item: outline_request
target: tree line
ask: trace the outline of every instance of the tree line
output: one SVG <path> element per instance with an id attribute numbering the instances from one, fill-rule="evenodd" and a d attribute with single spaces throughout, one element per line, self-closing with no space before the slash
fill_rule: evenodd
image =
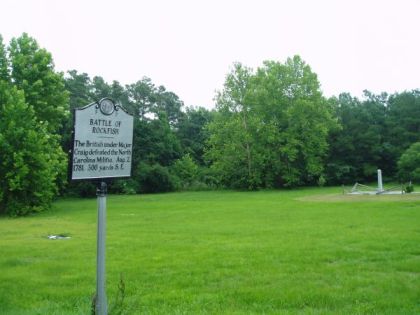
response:
<path id="1" fill-rule="evenodd" d="M 323 95 L 316 73 L 297 55 L 283 62 L 267 61 L 255 70 L 236 62 L 226 76 L 224 86 L 215 96 L 216 106 L 212 111 L 202 107 L 185 107 L 183 101 L 174 93 L 144 77 L 132 84 L 123 85 L 116 81 L 109 83 L 102 78 L 71 70 L 64 74 L 55 70 L 52 55 L 25 33 L 5 46 L 0 35 L 0 213 L 22 215 L 47 209 L 56 195 L 91 196 L 95 194 L 95 183 L 90 181 L 67 182 L 68 153 L 72 147 L 73 109 L 109 97 L 122 106 L 134 116 L 134 128 L 132 178 L 125 180 L 116 180 L 111 183 L 110 190 L 115 193 L 148 193 L 192 189 L 214 189 L 218 188 L 249 189 L 292 187 L 307 185 L 335 185 L 374 181 L 377 167 L 383 169 L 386 180 L 401 181 L 420 180 L 420 90 L 376 95 L 366 90 L 361 100 L 346 93 L 328 98 Z"/>

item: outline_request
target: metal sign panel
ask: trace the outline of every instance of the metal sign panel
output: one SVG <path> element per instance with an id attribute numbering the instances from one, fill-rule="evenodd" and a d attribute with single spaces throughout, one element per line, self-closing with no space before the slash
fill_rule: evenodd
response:
<path id="1" fill-rule="evenodd" d="M 86 179 L 98 179 L 122 177 L 131 177 L 131 171 L 133 144 L 133 116 L 129 115 L 123 108 L 113 103 L 111 99 L 106 98 L 98 102 L 75 110 L 75 114 L 74 137 L 71 168 L 71 180 Z"/>

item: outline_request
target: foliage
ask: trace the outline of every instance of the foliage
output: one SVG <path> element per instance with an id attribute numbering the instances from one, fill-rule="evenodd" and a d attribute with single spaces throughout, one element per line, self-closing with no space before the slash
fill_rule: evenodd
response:
<path id="1" fill-rule="evenodd" d="M 183 103 L 175 93 L 166 90 L 166 88 L 162 86 L 156 87 L 152 82 L 150 78 L 144 77 L 143 79 L 132 84 L 126 86 L 126 91 L 128 98 L 128 106 L 135 116 L 142 120 L 146 120 L 157 117 L 163 113 L 165 113 L 171 127 L 176 127 L 182 114 L 181 109 Z"/>
<path id="2" fill-rule="evenodd" d="M 329 142 L 331 147 L 327 163 L 327 179 L 330 184 L 364 182 L 375 180 L 376 176 L 376 170 L 380 167 L 384 172 L 384 176 L 390 179 L 397 179 L 397 162 L 402 153 L 413 143 L 420 140 L 420 94 L 418 90 L 408 92 L 398 93 L 388 96 L 385 92 L 377 96 L 366 90 L 362 101 L 347 94 L 341 94 L 338 99 L 334 98 L 329 101 L 334 105 L 336 115 L 342 128 L 335 131 L 330 135 Z"/>
<path id="3" fill-rule="evenodd" d="M 231 73 L 227 76 L 223 91 L 218 95 L 217 104 L 219 114 L 209 126 L 210 136 L 207 157 L 212 163 L 212 167 L 226 186 L 251 189 L 263 187 L 293 186 L 317 182 L 324 170 L 324 158 L 328 150 L 327 136 L 330 130 L 337 127 L 327 102 L 322 96 L 316 74 L 298 57 L 287 59 L 285 64 L 268 60 L 255 73 L 240 64 L 235 64 Z"/>
<path id="4" fill-rule="evenodd" d="M 189 154 L 188 154 L 175 161 L 171 168 L 171 172 L 177 177 L 179 178 L 182 184 L 181 188 L 186 189 L 190 187 L 198 180 L 198 176 L 199 168 L 193 160 Z"/>
<path id="5" fill-rule="evenodd" d="M 33 107 L 38 122 L 46 125 L 47 130 L 51 133 L 56 134 L 60 129 L 68 112 L 68 93 L 65 89 L 64 82 L 62 74 L 54 71 L 54 66 L 51 54 L 44 49 L 40 48 L 35 40 L 24 33 L 21 37 L 12 39 L 9 48 L 9 54 L 11 69 L 11 76 L 13 84 L 20 90 L 24 91 L 25 101 Z"/>
<path id="6" fill-rule="evenodd" d="M 126 88 L 128 93 L 129 99 L 130 108 L 133 114 L 141 120 L 145 120 L 147 118 L 147 114 L 151 114 L 153 105 L 157 102 L 157 97 L 155 91 L 156 89 L 150 78 L 144 77 L 143 79 L 136 82 L 136 83 L 128 85 Z"/>
<path id="7" fill-rule="evenodd" d="M 213 119 L 214 115 L 214 111 L 210 111 L 204 108 L 200 107 L 199 108 L 187 107 L 185 111 L 181 116 L 177 127 L 176 134 L 180 142 L 183 154 L 189 154 L 198 165 L 202 166 L 206 165 L 204 157 L 205 145 L 211 135 L 206 127 Z"/>
<path id="8" fill-rule="evenodd" d="M 61 192 L 61 194 L 65 194 L 67 196 L 77 197 L 88 198 L 96 196 L 97 184 L 96 182 L 89 181 L 83 180 L 79 180 L 77 181 L 70 181 L 66 187 L 66 190 Z"/>
<path id="9" fill-rule="evenodd" d="M 169 172 L 168 168 L 164 167 L 159 164 L 155 164 L 151 165 L 141 162 L 136 170 L 136 179 L 138 182 L 139 188 L 138 192 L 143 193 L 151 193 L 166 192 L 175 190 L 176 186 L 176 180 Z"/>
<path id="10" fill-rule="evenodd" d="M 142 121 L 136 121 L 135 126 L 134 144 L 135 150 L 135 154 L 134 161 L 138 160 L 152 164 L 154 163 L 158 163 L 163 166 L 168 166 L 180 156 L 180 144 L 174 133 L 171 129 L 165 113 L 160 113 L 157 119 Z"/>
<path id="11" fill-rule="evenodd" d="M 420 90 L 413 90 L 411 91 L 405 91 L 401 93 L 396 93 L 390 96 L 387 103 L 387 117 L 386 121 L 387 137 L 388 137 L 386 149 L 390 167 L 389 168 L 396 179 L 398 172 L 398 168 L 397 163 L 402 154 L 415 142 L 420 142 Z"/>
<path id="12" fill-rule="evenodd" d="M 51 202 L 57 191 L 57 187 L 54 180 L 61 173 L 66 172 L 63 168 L 65 157 L 59 145 L 58 138 L 47 131 L 44 125 L 38 124 L 33 108 L 25 103 L 23 92 L 3 81 L 0 81 L 0 172 L 0 180 L 0 213 L 5 213 L 12 216 L 23 215 L 33 212 L 38 212 L 49 208 Z"/>
<path id="13" fill-rule="evenodd" d="M 114 193 L 125 194 L 129 195 L 136 194 L 139 190 L 139 186 L 138 182 L 134 179 L 133 178 L 129 178 L 127 179 L 119 179 L 111 182 L 111 184 L 109 188 L 110 191 Z"/>
<path id="14" fill-rule="evenodd" d="M 251 109 L 246 101 L 246 95 L 252 74 L 252 70 L 237 62 L 232 70 L 227 76 L 224 86 L 224 90 L 217 95 L 217 108 L 219 112 L 208 127 L 210 135 L 208 142 L 209 146 L 207 153 L 207 159 L 212 163 L 211 167 L 223 185 L 234 188 L 244 188 L 253 189 L 259 187 L 261 183 L 261 172 L 258 170 L 261 166 L 257 158 L 260 153 L 257 148 L 259 144 L 256 133 L 259 123 L 259 117 L 254 116 L 250 113 Z"/>
<path id="15" fill-rule="evenodd" d="M 408 146 L 419 139 L 420 115 L 416 115 L 419 109 L 420 95 L 418 90 L 389 95 L 385 93 L 377 95 L 365 90 L 362 100 L 345 93 L 327 100 L 322 95 L 316 74 L 300 57 L 296 56 L 283 63 L 267 61 L 255 71 L 239 63 L 233 65 L 232 71 L 227 75 L 223 90 L 216 95 L 216 110 L 188 107 L 183 111 L 183 103 L 176 94 L 154 84 L 150 78 L 144 77 L 135 83 L 122 86 L 117 80 L 108 85 L 101 77 L 90 78 L 87 74 L 69 71 L 66 78 L 66 87 L 70 92 L 72 109 L 109 95 L 135 115 L 133 170 L 134 178 L 122 185 L 118 184 L 112 185 L 111 192 L 140 191 L 138 168 L 142 162 L 151 167 L 158 164 L 174 175 L 174 163 L 188 154 L 199 167 L 198 183 L 207 187 L 222 186 L 230 188 L 253 189 L 286 186 L 336 184 L 373 181 L 376 177 L 376 168 L 384 169 L 384 180 L 396 179 L 398 159 Z M 192 185 L 175 175 L 172 179 L 174 189 Z M 76 190 L 78 184 L 71 183 L 70 188 Z M 68 138 L 65 148 L 72 146 Z"/>
<path id="16" fill-rule="evenodd" d="M 411 145 L 416 142 L 420 142 L 420 90 L 414 90 L 412 91 L 407 91 L 400 93 L 396 93 L 390 96 L 387 105 L 388 112 L 387 127 L 389 131 L 389 139 L 395 151 L 395 154 L 397 158 Z"/>
<path id="17" fill-rule="evenodd" d="M 398 162 L 399 175 L 401 180 L 406 181 L 411 181 L 420 182 L 420 142 L 416 142 L 411 145 L 401 156 Z"/>
<path id="18" fill-rule="evenodd" d="M 59 187 L 64 185 L 66 170 L 66 157 L 61 148 L 59 131 L 66 116 L 68 94 L 65 90 L 62 75 L 55 72 L 51 56 L 45 49 L 40 49 L 36 41 L 25 33 L 21 37 L 12 39 L 8 48 L 4 46 L 0 37 L 0 157 L 1 164 L 0 169 L 0 212 L 12 215 L 23 215 L 33 212 L 38 212 L 48 208 Z"/>
<path id="19" fill-rule="evenodd" d="M 410 181 L 408 185 L 407 184 L 404 190 L 406 193 L 410 193 L 414 192 L 414 187 L 412 183 Z"/>
<path id="20" fill-rule="evenodd" d="M 0 33 L 0 80 L 2 80 L 8 82 L 10 81 L 9 66 L 9 61 L 7 57 L 7 53 L 6 50 L 7 50 L 3 42 L 3 39 Z"/>
<path id="21" fill-rule="evenodd" d="M 262 147 L 262 143 L 258 141 L 260 135 L 256 132 L 258 124 L 258 119 L 247 119 L 247 128 L 244 130 L 244 120 L 237 114 L 230 115 L 217 115 L 214 120 L 209 126 L 210 137 L 209 140 L 209 148 L 206 154 L 207 158 L 211 163 L 211 168 L 220 182 L 224 187 L 253 189 L 257 188 L 261 185 L 262 179 L 262 171 L 264 156 L 264 152 L 258 149 Z"/>
<path id="22" fill-rule="evenodd" d="M 93 89 L 91 80 L 87 73 L 83 73 L 79 74 L 76 70 L 69 70 L 65 78 L 65 87 L 69 94 L 69 102 L 71 110 L 80 107 L 87 105 L 93 101 L 92 89 Z"/>
<path id="23" fill-rule="evenodd" d="M 375 102 L 372 98 L 362 102 L 348 94 L 340 94 L 339 98 L 332 100 L 335 106 L 336 114 L 342 127 L 331 134 L 329 141 L 331 144 L 331 148 L 328 160 L 329 167 L 327 176 L 330 183 L 339 183 L 360 182 L 366 180 L 371 181 L 375 179 L 376 169 L 381 166 L 384 169 L 389 169 L 381 163 L 381 156 L 385 134 L 384 120 L 385 118 L 385 108 L 383 103 Z"/>
<path id="24" fill-rule="evenodd" d="M 123 193 L 150 192 L 222 186 L 227 188 L 250 189 L 364 182 L 374 181 L 377 167 L 383 169 L 385 181 L 407 176 L 397 162 L 413 143 L 420 141 L 420 90 L 415 90 L 392 94 L 383 93 L 376 95 L 368 91 L 359 99 L 345 93 L 327 100 L 322 94 L 317 76 L 298 55 L 283 62 L 266 61 L 255 71 L 239 63 L 235 63 L 225 79 L 223 90 L 216 94 L 216 110 L 188 107 L 183 111 L 183 101 L 174 93 L 144 77 L 134 83 L 123 85 L 115 80 L 109 83 L 99 76 L 90 77 L 75 70 L 68 71 L 65 77 L 54 70 L 53 57 L 26 33 L 13 39 L 6 48 L 0 36 L 0 80 L 8 83 L 2 87 L 14 99 L 25 103 L 33 114 L 29 119 L 35 119 L 35 125 L 29 123 L 39 134 L 40 139 L 48 138 L 48 144 L 60 165 L 54 166 L 58 173 L 51 173 L 50 181 L 64 193 L 65 176 L 65 160 L 58 146 L 60 141 L 64 153 L 72 148 L 71 135 L 73 124 L 72 110 L 109 96 L 135 116 L 134 134 L 133 177 L 129 180 L 117 181 L 110 185 L 110 192 Z M 80 181 L 69 183 L 65 192 L 71 195 L 90 196 L 95 194 L 95 184 Z M 161 187 L 151 173 L 162 180 Z"/>

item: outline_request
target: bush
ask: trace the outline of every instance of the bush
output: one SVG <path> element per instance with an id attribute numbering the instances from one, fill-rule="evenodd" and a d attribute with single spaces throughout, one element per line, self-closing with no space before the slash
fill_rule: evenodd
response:
<path id="1" fill-rule="evenodd" d="M 136 172 L 137 174 L 136 178 L 134 178 L 138 181 L 139 187 L 138 192 L 143 193 L 150 193 L 167 192 L 172 191 L 176 189 L 176 178 L 169 173 L 168 169 L 158 164 L 150 165 L 141 162 Z"/>
<path id="2" fill-rule="evenodd" d="M 97 196 L 96 195 L 97 184 L 91 181 L 88 181 L 84 180 L 82 181 L 71 181 L 68 185 L 66 190 L 64 190 L 62 194 L 68 196 L 81 197 L 85 198 Z"/>
<path id="3" fill-rule="evenodd" d="M 130 195 L 132 194 L 136 194 L 139 189 L 139 185 L 134 179 L 130 178 L 128 179 L 118 179 L 111 183 L 109 191 L 112 193 L 117 193 Z"/>
<path id="4" fill-rule="evenodd" d="M 318 180 L 318 186 L 322 187 L 326 184 L 326 180 L 324 176 L 322 175 L 321 175 Z"/>
<path id="5" fill-rule="evenodd" d="M 197 180 L 198 172 L 198 167 L 189 154 L 182 156 L 182 158 L 177 160 L 171 168 L 171 173 L 179 179 L 179 185 L 181 189 L 187 189 L 191 187 Z"/>
<path id="6" fill-rule="evenodd" d="M 414 187 L 411 182 L 404 188 L 406 189 L 404 189 L 406 193 L 410 193 L 414 192 Z"/>
<path id="7" fill-rule="evenodd" d="M 411 145 L 401 156 L 398 162 L 398 173 L 401 180 L 405 182 L 410 181 L 420 182 L 420 141 Z"/>
<path id="8" fill-rule="evenodd" d="M 35 118 L 35 114 L 32 107 L 26 104 L 22 92 L 0 80 L 0 186 L 0 212 L 13 216 L 25 215 L 34 212 L 39 212 L 49 208 L 53 199 L 57 192 L 56 178 L 63 173 L 66 166 L 66 158 L 58 143 L 58 137 L 47 132 L 45 125 L 37 122 Z"/>

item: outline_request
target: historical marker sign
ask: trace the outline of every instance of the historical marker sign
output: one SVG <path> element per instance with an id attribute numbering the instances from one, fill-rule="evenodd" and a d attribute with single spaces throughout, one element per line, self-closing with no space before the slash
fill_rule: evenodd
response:
<path id="1" fill-rule="evenodd" d="M 74 141 L 73 146 L 71 172 L 71 179 L 75 180 L 82 179 L 98 179 L 122 177 L 127 177 L 131 176 L 131 169 L 133 145 L 132 146 L 133 134 L 133 117 L 126 112 L 121 106 L 115 105 L 111 99 L 105 98 L 100 101 L 75 110 Z"/>

